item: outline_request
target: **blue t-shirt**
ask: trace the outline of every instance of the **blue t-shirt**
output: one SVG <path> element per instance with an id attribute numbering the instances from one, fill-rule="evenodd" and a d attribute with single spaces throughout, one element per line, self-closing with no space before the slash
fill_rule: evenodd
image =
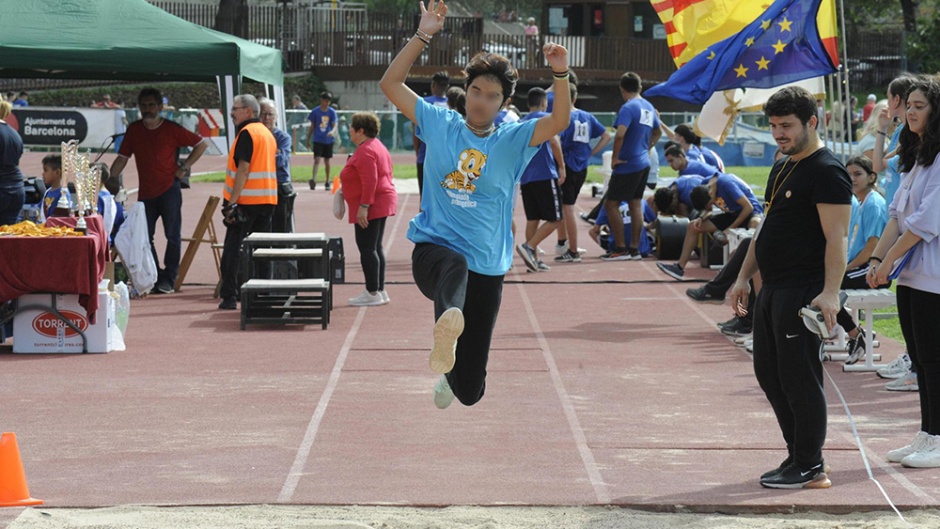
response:
<path id="1" fill-rule="evenodd" d="M 447 108 L 447 97 L 431 95 L 423 98 L 424 100 L 433 105 L 443 108 Z M 416 163 L 423 164 L 426 157 L 426 145 L 423 141 L 419 146 L 416 158 Z M 415 132 L 416 136 L 420 137 L 420 129 L 416 127 Z"/>
<path id="2" fill-rule="evenodd" d="M 680 203 L 684 204 L 690 208 L 693 208 L 690 197 L 691 191 L 695 187 L 703 185 L 707 181 L 707 177 L 696 175 L 679 176 L 671 185 L 677 188 L 678 192 L 678 199 Z"/>
<path id="3" fill-rule="evenodd" d="M 328 137 L 327 133 L 333 130 L 338 118 L 335 109 L 329 107 L 324 111 L 318 106 L 312 110 L 308 116 L 308 121 L 310 121 L 313 132 L 313 141 L 317 143 L 326 144 L 332 144 L 336 138 Z"/>
<path id="4" fill-rule="evenodd" d="M 571 113 L 569 127 L 561 133 L 560 138 L 566 169 L 572 171 L 582 171 L 587 168 L 592 148 L 590 141 L 603 135 L 606 129 L 593 115 L 588 112 L 575 108 Z"/>
<path id="5" fill-rule="evenodd" d="M 720 172 L 717 168 L 699 160 L 687 159 L 687 164 L 686 168 L 678 172 L 680 176 L 694 175 L 708 178 Z"/>
<path id="6" fill-rule="evenodd" d="M 641 230 L 641 238 L 638 249 L 643 256 L 649 255 L 651 249 L 651 245 L 646 231 L 645 224 L 651 222 L 656 219 L 656 215 L 646 200 L 642 201 L 643 207 L 643 215 L 644 225 Z M 619 208 L 624 226 L 624 231 L 625 243 L 632 246 L 632 220 L 629 214 L 629 210 L 628 203 L 625 201 L 620 204 Z M 601 208 L 595 220 L 595 225 L 609 225 L 609 219 L 605 208 Z M 613 234 L 607 236 L 607 248 L 613 248 L 615 245 L 615 240 Z"/>
<path id="7" fill-rule="evenodd" d="M 686 154 L 689 160 L 698 160 L 703 162 L 720 170 L 723 170 L 723 165 L 721 161 L 715 153 L 706 147 L 700 147 L 696 145 L 690 145 L 688 152 Z"/>
<path id="8" fill-rule="evenodd" d="M 758 200 L 748 185 L 736 175 L 723 173 L 718 172 L 717 179 L 716 196 L 715 205 L 725 212 L 739 214 L 743 208 L 737 201 L 742 197 L 746 197 L 754 209 L 753 214 L 763 214 L 763 206 Z"/>
<path id="9" fill-rule="evenodd" d="M 548 142 L 544 142 L 539 146 L 538 151 L 528 164 L 520 180 L 520 184 L 524 185 L 533 182 L 548 180 L 558 178 L 557 168 L 554 157 Z M 528 114 L 519 121 L 522 122 L 538 119 L 549 114 L 541 111 L 535 111 Z"/>
<path id="10" fill-rule="evenodd" d="M 893 200 L 894 196 L 899 188 L 901 183 L 901 175 L 899 167 L 899 156 L 896 155 L 886 160 L 885 164 L 887 167 L 886 174 L 883 185 L 885 192 L 885 200 L 889 205 Z M 904 124 L 897 127 L 889 143 L 885 153 L 891 152 L 898 148 L 900 132 L 904 129 Z"/>
<path id="11" fill-rule="evenodd" d="M 847 257 L 849 263 L 860 253 L 871 237 L 880 238 L 888 219 L 888 209 L 886 201 L 877 191 L 871 191 L 863 203 L 859 203 L 853 195 L 853 206 L 849 224 Z"/>
<path id="12" fill-rule="evenodd" d="M 71 195 L 67 189 L 63 187 L 59 187 L 55 188 L 47 188 L 42 200 L 42 216 L 40 217 L 42 221 L 50 217 L 57 206 L 59 200 L 63 193 L 64 192 L 70 205 L 69 206 L 70 209 L 76 207 L 76 203 L 72 199 Z"/>
<path id="13" fill-rule="evenodd" d="M 476 137 L 465 125 L 465 120 L 455 111 L 432 106 L 419 98 L 415 108 L 416 123 L 421 127 L 422 139 L 429 146 L 424 168 L 424 186 L 420 212 L 410 222 L 407 238 L 416 243 L 430 243 L 450 248 L 467 258 L 469 270 L 481 274 L 495 276 L 504 275 L 511 265 L 513 253 L 511 226 L 513 210 L 514 187 L 538 148 L 529 146 L 537 121 L 505 123 L 485 138 Z"/>
<path id="14" fill-rule="evenodd" d="M 612 174 L 624 174 L 633 173 L 649 167 L 649 152 L 652 130 L 661 126 L 653 106 L 648 101 L 638 96 L 623 104 L 614 123 L 614 128 L 618 128 L 621 124 L 627 128 L 619 153 L 615 157 L 623 162 L 613 167 Z"/>
<path id="15" fill-rule="evenodd" d="M 292 142 L 291 138 L 287 133 L 280 129 L 275 127 L 272 132 L 277 144 L 277 151 L 275 156 L 277 180 L 280 183 L 291 181 L 290 174 L 290 157 L 292 149 Z"/>

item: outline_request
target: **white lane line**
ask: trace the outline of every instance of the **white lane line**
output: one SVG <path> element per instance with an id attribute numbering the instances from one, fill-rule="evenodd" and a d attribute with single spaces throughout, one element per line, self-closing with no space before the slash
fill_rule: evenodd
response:
<path id="1" fill-rule="evenodd" d="M 358 332 L 366 312 L 366 307 L 361 307 L 355 320 L 338 355 L 329 379 L 309 422 L 303 439 L 301 443 L 285 482 L 276 501 L 281 502 L 289 502 L 292 497 L 304 470 L 305 465 L 310 453 L 326 410 L 332 395 L 337 386 L 342 369 L 352 344 Z"/>
<path id="2" fill-rule="evenodd" d="M 277 502 L 290 502 L 304 470 L 305 465 L 311 451 L 330 400 L 338 384 L 339 378 L 350 350 L 363 321 L 367 307 L 361 307 L 338 355 L 326 386 L 320 398 L 316 408 L 309 422 L 305 433 L 285 482 L 277 498 Z M 389 238 L 389 245 L 385 248 L 390 249 L 401 223 L 402 216 L 397 216 L 395 224 Z M 407 205 L 410 195 L 406 195 L 402 208 L 403 210 Z"/>
<path id="3" fill-rule="evenodd" d="M 594 490 L 598 504 L 608 504 L 612 501 L 593 455 L 589 447 L 572 402 L 565 388 L 559 371 L 550 349 L 549 345 L 540 327 L 529 299 L 522 284 L 516 284 L 520 294 L 531 324 L 543 353 L 543 357 L 548 367 L 553 384 L 560 401 L 585 469 Z"/>

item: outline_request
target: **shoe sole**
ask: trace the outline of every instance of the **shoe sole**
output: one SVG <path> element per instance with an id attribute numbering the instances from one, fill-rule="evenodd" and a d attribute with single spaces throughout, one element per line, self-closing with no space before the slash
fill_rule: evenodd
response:
<path id="1" fill-rule="evenodd" d="M 443 391 L 438 391 L 438 387 L 440 386 L 440 381 L 435 385 L 434 394 L 434 403 L 437 408 L 442 410 L 448 408 L 452 403 L 455 398 L 452 389 L 448 387 L 447 392 Z"/>
<path id="2" fill-rule="evenodd" d="M 626 261 L 631 260 L 629 255 L 623 255 L 625 256 L 609 257 L 601 257 L 601 260 L 606 261 Z"/>
<path id="3" fill-rule="evenodd" d="M 528 269 L 536 273 L 538 270 L 537 262 L 530 256 L 528 251 L 521 245 L 517 245 L 516 250 L 517 254 L 521 257 L 524 263 Z"/>
<path id="4" fill-rule="evenodd" d="M 787 484 L 769 483 L 762 481 L 760 483 L 762 487 L 776 489 L 825 489 L 830 488 L 832 484 L 827 473 L 823 472 L 811 481 L 803 483 Z"/>
<path id="5" fill-rule="evenodd" d="M 719 299 L 721 300 L 711 298 L 701 299 L 690 296 L 688 298 L 699 303 L 706 304 L 720 305 L 724 304 L 725 299 Z"/>
<path id="6" fill-rule="evenodd" d="M 888 391 L 901 392 L 919 392 L 919 385 L 908 385 L 905 386 L 893 388 L 886 387 L 885 389 Z"/>
<path id="7" fill-rule="evenodd" d="M 901 378 L 907 374 L 907 371 L 901 373 L 885 373 L 877 372 L 877 377 L 884 379 L 893 380 Z"/>
<path id="8" fill-rule="evenodd" d="M 457 308 L 451 308 L 446 310 L 436 322 L 433 333 L 434 343 L 429 360 L 429 366 L 434 373 L 444 374 L 451 371 L 455 363 L 455 353 L 456 343 L 464 328 L 464 318 L 461 310 Z"/>

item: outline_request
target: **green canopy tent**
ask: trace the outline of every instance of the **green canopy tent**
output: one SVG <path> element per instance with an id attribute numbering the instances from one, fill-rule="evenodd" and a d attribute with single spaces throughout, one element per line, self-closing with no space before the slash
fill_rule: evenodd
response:
<path id="1" fill-rule="evenodd" d="M 242 76 L 267 84 L 268 95 L 283 104 L 283 58 L 280 51 L 188 22 L 142 0 L 0 0 L 3 28 L 0 32 L 0 76 L 23 78 L 102 79 L 149 81 L 201 81 L 218 83 L 225 110 L 230 107 L 233 95 L 240 91 Z M 229 122 L 227 128 L 231 137 L 233 128 Z"/>

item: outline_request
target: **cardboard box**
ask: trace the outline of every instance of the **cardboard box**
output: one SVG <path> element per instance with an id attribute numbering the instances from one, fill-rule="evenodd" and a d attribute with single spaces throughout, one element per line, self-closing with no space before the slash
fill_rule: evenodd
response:
<path id="1" fill-rule="evenodd" d="M 82 339 L 80 335 L 48 310 L 31 309 L 18 311 L 14 318 L 13 353 L 82 353 Z M 56 309 L 86 334 L 88 353 L 105 353 L 112 350 L 111 329 L 115 324 L 115 315 L 114 300 L 106 290 L 98 290 L 99 305 L 95 324 L 89 325 L 84 308 L 79 304 L 77 295 L 57 294 L 26 294 L 17 299 L 18 307 L 34 305 L 51 306 L 52 297 L 56 297 Z"/>

